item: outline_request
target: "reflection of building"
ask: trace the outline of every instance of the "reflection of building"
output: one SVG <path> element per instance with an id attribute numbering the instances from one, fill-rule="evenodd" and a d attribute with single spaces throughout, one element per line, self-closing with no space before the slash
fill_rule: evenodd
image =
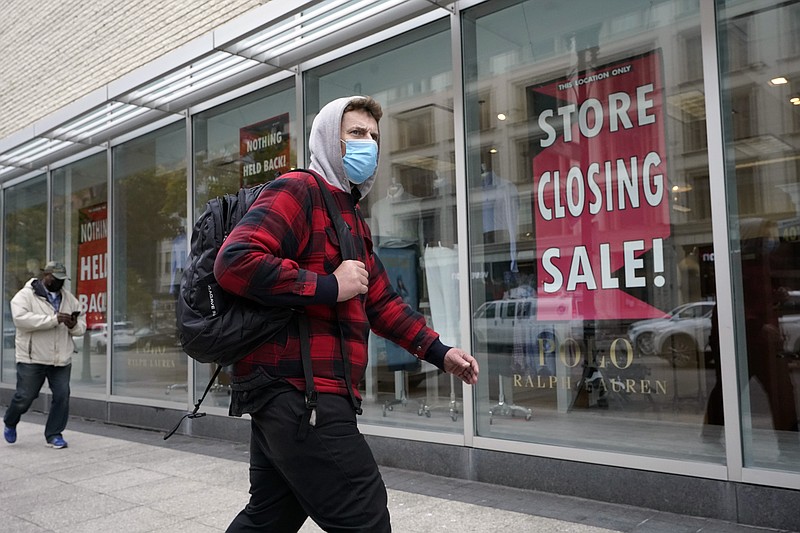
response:
<path id="1" fill-rule="evenodd" d="M 249 13 L 250 26 L 231 24 L 129 75 L 130 66 L 102 57 L 111 70 L 103 90 L 83 85 L 77 94 L 49 68 L 21 99 L 11 88 L 0 88 L 6 116 L 0 123 L 0 179 L 3 183 L 4 292 L 10 294 L 27 258 L 54 255 L 76 258 L 71 210 L 109 200 L 110 322 L 133 321 L 139 352 L 112 349 L 107 357 L 95 353 L 80 362 L 93 378 L 75 381 L 75 408 L 82 413 L 108 412 L 112 422 L 151 420 L 156 409 L 180 411 L 192 404 L 208 369 L 167 366 L 187 360 L 160 334 L 173 327 L 171 300 L 179 267 L 170 222 L 184 218 L 187 232 L 208 198 L 237 188 L 241 175 L 240 128 L 288 113 L 292 165 L 306 165 L 305 134 L 317 108 L 330 99 L 355 91 L 374 95 L 384 106 L 380 167 L 373 191 L 359 205 L 376 226 L 376 248 L 389 244 L 402 251 L 404 269 L 418 282 L 413 300 L 432 323 L 479 355 L 484 375 L 475 389 L 451 388 L 448 378 L 426 370 L 406 377 L 399 399 L 386 348 L 379 345 L 364 387 L 375 395 L 360 422 L 381 456 L 402 461 L 409 446 L 423 458 L 431 441 L 446 450 L 443 469 L 491 481 L 650 505 L 667 480 L 677 493 L 700 493 L 710 516 L 730 518 L 729 509 L 751 509 L 760 523 L 792 529 L 800 480 L 797 434 L 771 428 L 764 386 L 725 382 L 726 444 L 701 440 L 705 403 L 719 367 L 729 381 L 747 359 L 741 331 L 740 218 L 759 216 L 775 221 L 783 254 L 770 275 L 793 297 L 798 288 L 798 136 L 800 116 L 791 101 L 800 88 L 800 3 L 751 1 L 685 2 L 680 0 L 547 3 L 537 1 L 436 3 L 412 0 L 367 12 L 350 3 L 350 19 L 327 2 L 304 3 L 304 10 L 288 13 L 287 3 L 268 2 Z M 634 254 L 647 285 L 629 290 L 628 295 L 666 313 L 684 304 L 716 302 L 725 322 L 719 358 L 705 347 L 710 319 L 669 326 L 658 316 L 658 333 L 689 334 L 695 346 L 665 343 L 654 354 L 627 329 L 641 318 L 583 320 L 592 298 L 567 297 L 570 321 L 533 317 L 525 304 L 539 295 L 541 250 L 560 247 L 568 232 L 542 235 L 537 223 L 536 144 L 541 135 L 530 88 L 648 55 L 658 51 L 668 185 L 669 237 L 663 241 L 663 270 L 656 271 L 654 253 Z M 783 371 L 798 380 L 798 366 L 792 357 L 798 310 L 783 302 L 778 323 L 784 336 Z M 488 414 L 501 397 L 533 412 L 532 421 Z M 42 119 L 37 110 L 58 108 L 53 91 L 35 92 L 52 79 L 74 104 Z M 226 419 L 225 382 L 214 388 L 214 427 L 240 422 Z M 569 153 L 575 165 L 614 158 L 603 143 L 587 154 Z M 31 56 L 20 73 L 13 58 L 6 67 L 9 79 L 30 80 L 39 63 Z M 0 398 L 6 398 L 14 375 L 9 350 L 3 352 Z M 778 492 L 791 503 L 768 517 L 758 500 Z M 393 235 L 385 235 L 388 196 L 399 187 L 411 197 L 392 205 Z M 302 26 L 307 38 L 274 43 L 270 31 L 290 35 Z M 474 407 L 454 421 L 447 414 L 451 401 Z M 646 223 L 618 229 L 597 220 L 601 230 L 640 234 Z M 662 508 L 684 512 L 686 498 L 669 498 Z M 528 476 L 542 466 L 559 469 L 560 476 Z M 8 19 L 25 26 L 27 15 L 11 8 Z M 381 405 L 404 398 L 384 421 Z M 742 482 L 756 495 L 749 501 L 735 488 Z M 662 288 L 649 283 L 659 271 L 666 280 Z M 155 29 L 148 40 L 170 46 Z M 493 177 L 509 182 L 499 195 Z M 487 322 L 490 303 L 499 321 Z M 91 68 L 98 61 L 75 52 Z M 592 114 L 585 110 L 584 126 L 591 129 Z M 163 380 L 147 372 L 161 365 Z M 621 280 L 625 274 L 614 270 L 606 277 Z"/>

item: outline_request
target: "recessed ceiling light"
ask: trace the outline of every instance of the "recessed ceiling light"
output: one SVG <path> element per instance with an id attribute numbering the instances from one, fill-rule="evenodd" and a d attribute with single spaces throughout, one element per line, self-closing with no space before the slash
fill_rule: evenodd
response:
<path id="1" fill-rule="evenodd" d="M 496 148 L 491 148 L 489 151 L 489 153 L 494 154 L 498 153 Z"/>
<path id="2" fill-rule="evenodd" d="M 502 121 L 506 120 L 507 116 L 503 113 L 499 113 L 497 116 L 498 120 Z"/>
<path id="3" fill-rule="evenodd" d="M 795 105 L 800 105 L 800 97 L 796 97 L 798 96 L 790 98 L 790 103 L 794 104 Z"/>
<path id="4" fill-rule="evenodd" d="M 770 79 L 769 83 L 774 86 L 777 85 L 781 85 L 786 84 L 788 83 L 788 79 L 782 76 L 780 76 Z"/>

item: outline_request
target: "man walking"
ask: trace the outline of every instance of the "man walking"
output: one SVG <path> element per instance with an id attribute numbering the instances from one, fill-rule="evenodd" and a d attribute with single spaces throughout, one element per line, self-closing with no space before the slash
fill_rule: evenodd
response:
<path id="1" fill-rule="evenodd" d="M 307 319 L 310 335 L 301 335 L 296 322 L 234 365 L 231 415 L 251 414 L 250 502 L 229 525 L 228 532 L 297 532 L 309 515 L 324 531 L 378 533 L 391 531 L 385 486 L 372 454 L 356 423 L 361 401 L 357 388 L 367 365 L 367 340 L 371 330 L 469 384 L 476 384 L 479 371 L 476 359 L 462 350 L 444 345 L 436 332 L 427 327 L 424 316 L 414 311 L 393 289 L 379 258 L 373 252 L 370 232 L 357 203 L 373 186 L 378 157 L 380 105 L 370 97 L 347 97 L 326 104 L 312 123 L 309 144 L 311 155 L 310 170 L 321 176 L 348 226 L 358 258 L 342 261 L 341 247 L 315 178 L 304 172 L 288 173 L 266 188 L 228 238 L 216 259 L 215 276 L 224 289 L 266 305 L 287 305 L 298 309 Z M 309 343 L 317 400 L 315 409 L 307 409 L 301 343 Z"/>
<path id="2" fill-rule="evenodd" d="M 38 278 L 33 278 L 11 299 L 11 311 L 16 330 L 16 366 L 17 384 L 15 393 L 4 417 L 4 438 L 10 445 L 17 441 L 16 427 L 22 415 L 30 408 L 46 379 L 52 394 L 52 400 L 44 431 L 47 445 L 54 448 L 66 448 L 67 444 L 62 434 L 67 424 L 69 409 L 71 358 L 75 348 L 71 336 L 82 336 L 86 329 L 86 318 L 80 311 L 80 305 L 75 296 L 63 287 L 64 281 L 68 278 L 66 269 L 62 263 L 52 261 L 47 263 Z"/>

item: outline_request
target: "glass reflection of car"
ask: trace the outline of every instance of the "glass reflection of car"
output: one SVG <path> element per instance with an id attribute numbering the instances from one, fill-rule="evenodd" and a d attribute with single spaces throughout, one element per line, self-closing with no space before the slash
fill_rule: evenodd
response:
<path id="1" fill-rule="evenodd" d="M 517 300 L 498 300 L 486 302 L 480 306 L 474 315 L 474 330 L 476 339 L 479 343 L 497 345 L 509 345 L 513 343 L 513 329 L 517 315 Z"/>
<path id="2" fill-rule="evenodd" d="M 707 335 L 703 338 L 706 322 L 709 330 L 711 316 L 715 302 L 711 301 L 700 301 L 681 305 L 673 309 L 662 318 L 641 320 L 631 324 L 628 330 L 628 336 L 637 354 L 646 356 L 658 354 L 664 356 L 663 350 L 665 342 L 669 341 L 669 346 L 672 353 L 667 355 L 680 359 L 678 367 L 689 362 L 682 360 L 689 354 L 695 358 L 697 350 L 704 350 L 708 340 Z"/>
<path id="3" fill-rule="evenodd" d="M 520 298 L 488 301 L 482 304 L 473 315 L 473 325 L 476 341 L 490 347 L 514 346 L 516 328 L 523 327 L 536 327 L 539 323 L 536 318 L 537 310 L 537 305 L 541 305 L 537 298 Z M 568 302 L 560 300 L 548 300 L 547 305 L 553 305 L 552 312 L 565 317 L 563 322 L 541 321 L 542 331 L 539 335 L 546 335 L 549 341 L 558 342 L 563 339 L 555 338 L 554 327 L 565 336 L 570 334 L 569 331 L 574 330 L 574 322 L 572 318 L 572 309 Z"/>
<path id="4" fill-rule="evenodd" d="M 136 339 L 132 322 L 122 321 L 114 323 L 113 338 L 114 348 L 128 349 L 135 345 Z M 108 342 L 108 329 L 106 323 L 93 324 L 89 329 L 90 348 L 97 353 L 105 353 Z"/>
<path id="5" fill-rule="evenodd" d="M 134 335 L 136 339 L 136 346 L 138 350 L 146 352 L 153 351 L 163 348 L 175 348 L 178 344 L 174 329 L 170 331 L 166 330 L 154 330 L 149 327 L 144 327 L 135 331 Z"/>
<path id="6" fill-rule="evenodd" d="M 652 352 L 665 358 L 678 367 L 696 364 L 699 353 L 709 350 L 709 340 L 711 332 L 711 316 L 715 302 L 695 302 L 681 306 L 671 312 L 669 318 L 640 321 L 631 325 L 629 336 L 634 346 L 649 346 L 648 342 L 638 344 L 635 339 L 652 331 Z M 779 306 L 779 325 L 783 341 L 783 357 L 800 358 L 800 291 L 788 291 L 785 298 Z M 639 354 L 646 355 L 641 349 Z"/>

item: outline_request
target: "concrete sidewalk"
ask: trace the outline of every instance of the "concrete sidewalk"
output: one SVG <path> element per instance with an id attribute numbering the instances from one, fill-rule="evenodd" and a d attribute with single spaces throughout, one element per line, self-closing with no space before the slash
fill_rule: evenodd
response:
<path id="1" fill-rule="evenodd" d="M 28 412 L 18 427 L 18 443 L 9 445 L 0 440 L 0 531 L 17 533 L 54 532 L 64 533 L 105 532 L 211 533 L 223 531 L 248 499 L 247 445 L 176 435 L 164 442 L 161 433 L 107 425 L 72 418 L 64 436 L 70 448 L 57 450 L 46 447 L 43 435 L 44 415 Z M 753 533 L 778 530 L 749 527 L 724 522 L 571 498 L 387 468 L 381 470 L 387 485 L 394 532 L 401 533 L 430 533 L 444 530 L 461 533 L 524 532 L 600 533 L 609 532 L 664 533 L 701 532 Z M 309 520 L 300 531 L 307 533 L 322 531 Z"/>

